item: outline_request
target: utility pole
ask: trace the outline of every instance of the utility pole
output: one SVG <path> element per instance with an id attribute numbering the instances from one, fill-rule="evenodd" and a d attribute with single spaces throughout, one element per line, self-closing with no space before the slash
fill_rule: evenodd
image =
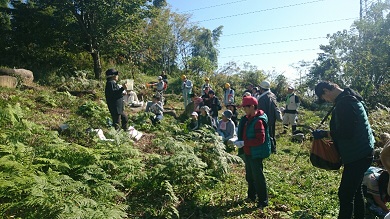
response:
<path id="1" fill-rule="evenodd" d="M 366 17 L 367 13 L 367 12 L 373 4 L 380 3 L 383 1 L 381 0 L 360 0 L 360 20 L 361 20 Z"/>

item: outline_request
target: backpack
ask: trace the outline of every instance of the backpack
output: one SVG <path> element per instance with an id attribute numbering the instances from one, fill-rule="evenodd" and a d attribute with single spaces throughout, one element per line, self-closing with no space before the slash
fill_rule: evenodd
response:
<path id="1" fill-rule="evenodd" d="M 168 84 L 165 80 L 164 83 L 163 90 L 166 91 L 168 86 Z"/>

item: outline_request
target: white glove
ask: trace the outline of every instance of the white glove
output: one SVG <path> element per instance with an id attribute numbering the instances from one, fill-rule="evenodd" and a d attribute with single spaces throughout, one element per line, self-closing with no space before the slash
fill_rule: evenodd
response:
<path id="1" fill-rule="evenodd" d="M 244 145 L 244 141 L 242 141 L 236 140 L 238 141 L 234 141 L 233 144 L 239 148 L 242 148 Z"/>

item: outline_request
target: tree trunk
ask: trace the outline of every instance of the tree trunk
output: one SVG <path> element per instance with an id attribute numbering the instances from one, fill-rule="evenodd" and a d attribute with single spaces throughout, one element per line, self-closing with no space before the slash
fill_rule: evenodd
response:
<path id="1" fill-rule="evenodd" d="M 99 80 L 100 79 L 101 79 L 102 68 L 100 60 L 100 55 L 99 51 L 94 50 L 96 51 L 91 53 L 93 59 L 94 65 L 94 69 L 95 79 Z"/>

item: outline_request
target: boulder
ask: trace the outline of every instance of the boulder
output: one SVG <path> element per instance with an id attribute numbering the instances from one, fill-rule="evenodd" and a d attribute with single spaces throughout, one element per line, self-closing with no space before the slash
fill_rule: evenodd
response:
<path id="1" fill-rule="evenodd" d="M 24 84 L 30 84 L 32 83 L 34 79 L 33 72 L 29 70 L 23 69 L 16 69 L 4 68 L 0 68 L 0 75 L 16 76 L 20 76 L 21 79 Z"/>
<path id="2" fill-rule="evenodd" d="M 1 75 L 3 76 L 0 76 L 0 85 L 1 87 L 16 88 L 16 87 L 18 83 L 18 81 L 16 77 L 9 76 L 5 75 Z"/>

